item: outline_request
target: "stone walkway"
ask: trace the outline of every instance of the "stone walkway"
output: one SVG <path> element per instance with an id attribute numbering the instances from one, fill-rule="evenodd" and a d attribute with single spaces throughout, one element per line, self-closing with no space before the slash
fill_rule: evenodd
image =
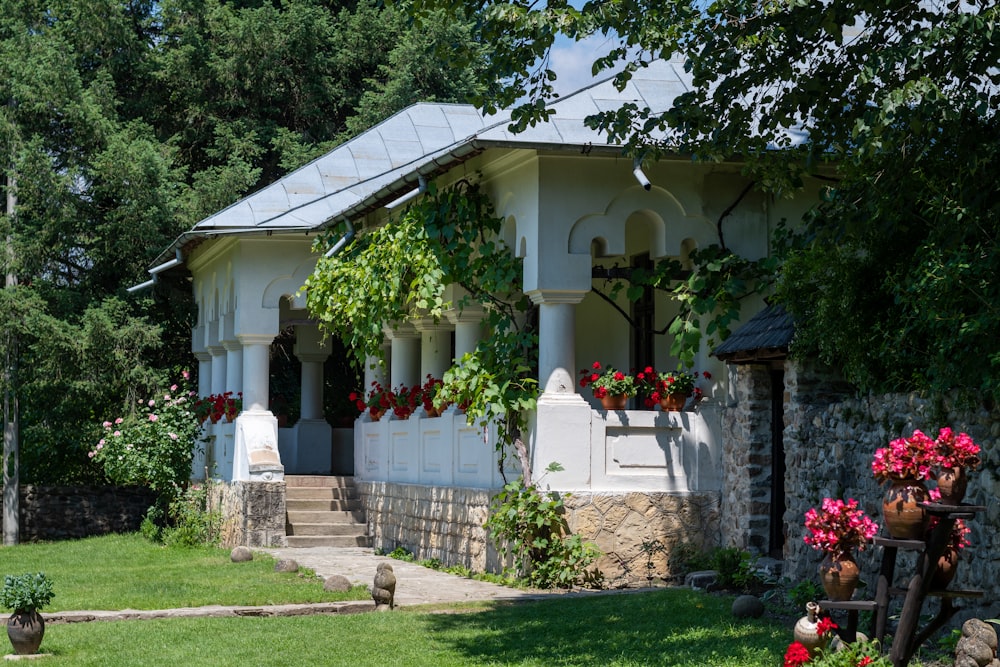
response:
<path id="1" fill-rule="evenodd" d="M 328 547 L 310 547 L 306 548 L 278 548 L 260 549 L 278 559 L 287 558 L 294 559 L 300 566 L 314 570 L 316 574 L 324 578 L 334 575 L 343 575 L 353 583 L 371 587 L 378 563 L 384 562 L 391 563 L 397 582 L 395 593 L 395 604 L 399 607 L 426 604 L 494 600 L 535 599 L 541 596 L 559 594 L 534 591 L 529 592 L 457 576 L 423 567 L 414 563 L 396 560 L 385 556 L 376 556 L 371 548 L 353 547 L 336 548 Z"/>

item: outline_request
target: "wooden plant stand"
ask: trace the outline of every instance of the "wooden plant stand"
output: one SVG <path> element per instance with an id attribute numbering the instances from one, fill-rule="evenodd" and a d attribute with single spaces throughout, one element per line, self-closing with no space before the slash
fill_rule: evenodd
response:
<path id="1" fill-rule="evenodd" d="M 892 597 L 904 596 L 903 606 L 892 644 L 890 658 L 894 667 L 907 667 L 918 647 L 935 632 L 942 628 L 958 610 L 953 601 L 957 598 L 977 598 L 983 595 L 982 591 L 931 590 L 931 583 L 939 558 L 946 549 L 955 521 L 975 518 L 976 513 L 985 511 L 985 506 L 963 505 L 943 505 L 926 501 L 922 505 L 928 514 L 938 517 L 938 523 L 925 540 L 903 540 L 875 537 L 874 544 L 883 548 L 881 565 L 874 600 L 829 601 L 824 599 L 818 603 L 823 610 L 843 610 L 848 612 L 848 623 L 838 633 L 844 642 L 856 641 L 859 611 L 875 611 L 871 632 L 880 642 L 884 640 L 887 628 L 889 602 Z M 906 588 L 893 587 L 898 549 L 919 551 L 915 571 Z M 921 629 L 917 627 L 926 597 L 936 597 L 942 599 L 939 613 Z"/>

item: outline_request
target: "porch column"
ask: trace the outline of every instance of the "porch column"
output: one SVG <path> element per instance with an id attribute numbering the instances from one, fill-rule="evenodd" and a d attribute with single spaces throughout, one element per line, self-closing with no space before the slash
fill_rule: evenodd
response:
<path id="1" fill-rule="evenodd" d="M 224 391 L 231 391 L 235 395 L 243 390 L 243 362 L 242 358 L 243 346 L 239 341 L 235 332 L 235 313 L 227 313 L 222 319 L 221 344 L 226 352 L 226 374 Z"/>
<path id="2" fill-rule="evenodd" d="M 226 390 L 226 351 L 221 342 L 220 335 L 220 322 L 217 320 L 209 323 L 208 330 L 208 339 L 207 349 L 211 356 L 211 387 L 209 393 L 216 394 L 224 393 Z"/>
<path id="3" fill-rule="evenodd" d="M 323 344 L 326 338 L 317 325 L 296 325 L 296 340 L 293 351 L 301 363 L 300 398 L 300 418 L 294 428 L 294 457 L 285 461 L 288 466 L 294 461 L 292 472 L 303 474 L 330 474 L 332 462 L 332 429 L 325 419 L 323 413 L 323 364 L 331 353 L 331 346 Z"/>
<path id="4" fill-rule="evenodd" d="M 420 375 L 420 334 L 410 324 L 401 324 L 396 328 L 386 327 L 385 332 L 390 341 L 391 348 L 390 379 L 390 388 L 395 388 L 401 385 L 411 386 L 419 381 Z"/>
<path id="5" fill-rule="evenodd" d="M 536 291 L 530 294 L 533 303 L 539 304 L 539 385 L 543 390 L 538 403 L 566 402 L 587 404 L 584 398 L 576 392 L 575 367 L 575 306 L 582 301 L 584 294 L 576 292 L 552 291 Z"/>
<path id="6" fill-rule="evenodd" d="M 192 352 L 198 363 L 198 383 L 197 392 L 199 397 L 203 397 L 211 394 L 212 361 L 212 356 L 207 349 L 206 340 L 206 329 L 205 325 L 198 325 L 192 329 Z"/>
<path id="7" fill-rule="evenodd" d="M 428 375 L 440 379 L 449 367 L 451 360 L 451 344 L 450 335 L 452 328 L 447 322 L 436 322 L 431 318 L 425 318 L 415 321 L 414 326 L 421 334 L 420 349 L 420 375 L 419 380 L 422 384 Z"/>
<path id="8" fill-rule="evenodd" d="M 546 481 L 553 489 L 576 489 L 589 487 L 592 481 L 591 424 L 593 413 L 589 404 L 576 390 L 575 373 L 575 306 L 583 300 L 584 293 L 571 291 L 537 290 L 529 294 L 533 302 L 539 305 L 539 385 L 544 389 L 538 398 L 531 438 L 531 468 L 539 475 L 551 462 L 562 464 L 563 470 L 547 474 Z"/>
<path id="9" fill-rule="evenodd" d="M 364 372 L 364 384 L 362 393 L 366 395 L 371 388 L 373 382 L 377 382 L 385 386 L 389 381 L 387 370 L 387 361 L 391 364 L 389 345 L 389 340 L 384 340 L 382 345 L 385 361 L 375 356 L 370 356 L 366 358 Z"/>
<path id="10" fill-rule="evenodd" d="M 468 307 L 462 310 L 452 310 L 447 313 L 448 320 L 454 325 L 455 335 L 455 354 L 454 361 L 458 362 L 467 353 L 474 352 L 482 336 L 482 321 L 483 313 L 480 307 Z"/>
<path id="11" fill-rule="evenodd" d="M 233 480 L 248 481 L 282 481 L 284 472 L 277 446 L 277 420 L 268 409 L 269 387 L 269 352 L 274 336 L 270 334 L 239 334 L 238 339 L 243 347 L 243 410 L 236 420 L 236 446 L 233 467 Z"/>

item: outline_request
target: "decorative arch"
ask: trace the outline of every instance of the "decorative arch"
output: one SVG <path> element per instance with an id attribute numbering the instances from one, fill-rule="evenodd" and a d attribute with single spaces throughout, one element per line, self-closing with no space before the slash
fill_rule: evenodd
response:
<path id="1" fill-rule="evenodd" d="M 288 297 L 289 305 L 296 309 L 304 309 L 306 305 L 306 296 L 303 287 L 307 279 L 315 268 L 315 259 L 311 257 L 298 265 L 292 273 L 276 277 L 268 284 L 264 291 L 261 302 L 262 308 L 279 308 L 282 297 Z"/>
<path id="2" fill-rule="evenodd" d="M 711 222 L 702 216 L 688 215 L 678 200 L 665 189 L 657 187 L 648 192 L 637 185 L 626 189 L 613 199 L 603 214 L 594 214 L 581 217 L 572 227 L 568 241 L 568 253 L 590 255 L 593 242 L 598 239 L 606 256 L 624 255 L 626 251 L 625 221 L 639 213 L 650 226 L 651 234 L 650 256 L 657 259 L 676 253 L 681 246 L 682 239 L 693 238 L 703 238 L 715 231 Z M 674 238 L 677 242 L 671 243 Z"/>

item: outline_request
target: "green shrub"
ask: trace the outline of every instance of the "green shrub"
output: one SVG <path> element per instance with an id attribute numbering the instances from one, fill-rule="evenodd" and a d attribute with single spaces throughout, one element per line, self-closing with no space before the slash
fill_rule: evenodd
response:
<path id="1" fill-rule="evenodd" d="M 27 573 L 20 575 L 5 575 L 3 587 L 0 591 L 0 606 L 16 612 L 30 612 L 40 610 L 50 603 L 51 599 L 54 595 L 51 582 L 41 571 L 33 574 Z"/>

